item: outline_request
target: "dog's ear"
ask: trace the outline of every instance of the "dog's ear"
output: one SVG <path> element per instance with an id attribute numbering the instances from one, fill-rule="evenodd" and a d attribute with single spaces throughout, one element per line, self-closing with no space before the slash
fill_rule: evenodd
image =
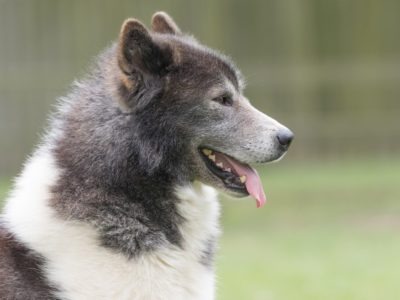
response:
<path id="1" fill-rule="evenodd" d="M 142 23 L 134 19 L 127 19 L 122 26 L 120 33 L 118 45 L 118 64 L 123 73 L 129 75 L 136 71 L 138 71 L 150 75 L 161 75 L 172 62 L 172 53 L 168 47 L 159 45 L 154 41 L 150 33 Z"/>
<path id="2" fill-rule="evenodd" d="M 152 23 L 152 30 L 155 32 L 165 34 L 173 34 L 177 35 L 181 34 L 181 31 L 177 25 L 174 21 L 167 13 L 163 12 L 158 12 L 153 15 L 151 25 Z"/>

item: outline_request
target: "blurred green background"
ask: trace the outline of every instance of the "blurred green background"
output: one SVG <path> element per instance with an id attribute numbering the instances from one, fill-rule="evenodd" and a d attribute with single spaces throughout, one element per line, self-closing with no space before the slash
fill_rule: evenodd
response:
<path id="1" fill-rule="evenodd" d="M 116 38 L 124 18 L 134 16 L 149 25 L 150 16 L 159 9 L 169 12 L 184 31 L 194 34 L 200 41 L 231 56 L 242 70 L 248 82 L 246 94 L 256 106 L 291 128 L 297 137 L 283 162 L 260 169 L 269 201 L 265 208 L 257 210 L 253 201 L 237 201 L 223 200 L 223 234 L 217 259 L 218 299 L 280 300 L 315 299 L 400 299 L 400 131 L 400 0 L 357 0 L 174 1 L 36 0 L 0 0 L 0 199 L 4 199 L 10 188 L 11 179 L 21 170 L 22 163 L 37 142 L 56 98 L 66 94 L 73 79 L 82 76 L 93 57 Z"/>

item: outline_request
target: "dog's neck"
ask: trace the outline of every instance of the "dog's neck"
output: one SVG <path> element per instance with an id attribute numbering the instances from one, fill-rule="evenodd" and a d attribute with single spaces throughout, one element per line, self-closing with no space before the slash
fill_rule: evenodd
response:
<path id="1" fill-rule="evenodd" d="M 105 99 L 90 103 L 90 110 L 86 106 L 89 101 L 79 88 L 75 91 L 82 97 L 77 101 L 66 103 L 61 109 L 60 124 L 54 123 L 48 144 L 53 145 L 48 149 L 59 171 L 58 180 L 52 188 L 51 205 L 62 218 L 90 222 L 99 232 L 102 244 L 124 254 L 129 257 L 137 256 L 144 252 L 151 251 L 170 244 L 181 248 L 183 243 L 180 227 L 187 217 L 176 208 L 181 200 L 176 196 L 177 188 L 191 184 L 186 175 L 187 173 L 183 155 L 178 157 L 177 153 L 185 153 L 176 142 L 172 145 L 167 136 L 163 136 L 157 145 L 153 145 L 155 137 L 146 136 L 141 139 L 136 135 L 147 134 L 137 128 L 139 120 L 123 114 L 118 108 L 104 101 L 112 101 L 106 93 L 95 91 Z"/>
<path id="2" fill-rule="evenodd" d="M 90 178 L 73 177 L 70 170 L 64 170 L 60 168 L 54 154 L 48 149 L 39 149 L 28 164 L 26 174 L 31 169 L 36 170 L 44 167 L 44 179 L 52 183 L 36 187 L 48 190 L 47 203 L 51 209 L 56 212 L 56 217 L 68 221 L 77 221 L 87 223 L 94 227 L 101 241 L 102 245 L 131 258 L 166 247 L 173 247 L 184 248 L 186 242 L 183 228 L 193 227 L 192 222 L 201 224 L 209 222 L 211 227 L 217 227 L 218 208 L 211 208 L 215 212 L 208 216 L 208 207 L 218 206 L 215 190 L 197 182 L 182 186 L 162 184 L 157 177 L 150 178 L 146 183 L 138 181 L 132 185 L 140 185 L 128 193 L 115 187 L 99 186 Z M 216 236 L 208 236 L 204 241 L 204 252 L 207 253 L 208 244 L 214 241 Z M 28 195 L 32 184 L 27 182 L 20 190 Z M 199 215 L 202 219 L 204 214 L 205 220 L 193 220 L 193 215 Z M 136 194 L 132 194 L 135 190 Z"/>
<path id="3" fill-rule="evenodd" d="M 181 200 L 176 196 L 177 181 L 161 172 L 146 176 L 134 176 L 123 178 L 120 182 L 106 183 L 99 182 L 98 178 L 88 176 L 84 178 L 74 173 L 74 169 L 62 169 L 56 184 L 52 189 L 52 195 L 51 204 L 61 217 L 89 222 L 98 230 L 102 244 L 124 254 L 129 257 L 134 257 L 149 251 L 153 251 L 169 244 L 182 247 L 182 236 L 179 227 L 185 221 L 185 217 L 178 210 L 177 206 Z"/>

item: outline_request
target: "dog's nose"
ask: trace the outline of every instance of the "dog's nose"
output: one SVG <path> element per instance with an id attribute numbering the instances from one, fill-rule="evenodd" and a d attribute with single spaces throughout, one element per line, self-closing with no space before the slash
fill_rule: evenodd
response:
<path id="1" fill-rule="evenodd" d="M 293 139 L 294 135 L 289 129 L 283 129 L 285 130 L 280 130 L 277 135 L 277 138 L 281 146 L 288 148 L 291 143 Z"/>

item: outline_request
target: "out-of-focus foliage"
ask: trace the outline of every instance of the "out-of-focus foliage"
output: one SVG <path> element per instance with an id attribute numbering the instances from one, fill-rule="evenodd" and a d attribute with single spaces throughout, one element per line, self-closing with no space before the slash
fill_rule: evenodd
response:
<path id="1" fill-rule="evenodd" d="M 27 154 L 38 140 L 50 108 L 57 97 L 66 94 L 71 81 L 82 76 L 93 57 L 115 39 L 124 18 L 134 16 L 148 24 L 153 12 L 164 9 L 173 16 L 184 31 L 192 33 L 201 41 L 232 56 L 242 70 L 248 81 L 247 95 L 255 105 L 292 128 L 297 137 L 290 152 L 290 159 L 323 158 L 338 158 L 349 155 L 382 156 L 400 152 L 400 37 L 400 2 L 396 0 L 335 0 L 199 1 L 72 0 L 66 1 L 42 0 L 0 0 L 0 139 L 0 176 L 14 175 Z"/>

